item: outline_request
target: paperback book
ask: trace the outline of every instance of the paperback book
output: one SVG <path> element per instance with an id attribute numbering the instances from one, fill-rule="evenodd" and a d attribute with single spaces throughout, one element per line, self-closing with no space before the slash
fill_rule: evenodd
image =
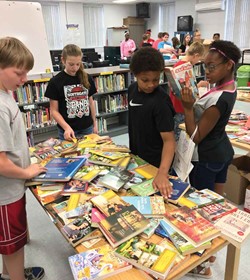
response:
<path id="1" fill-rule="evenodd" d="M 115 160 L 123 158 L 128 156 L 130 154 L 126 153 L 119 152 L 115 151 L 117 152 L 107 151 L 99 150 L 95 149 L 97 150 L 90 150 L 89 152 L 92 154 L 106 158 L 111 160 Z"/>
<path id="2" fill-rule="evenodd" d="M 146 241 L 138 236 L 133 238 L 122 244 L 115 250 L 115 254 L 120 258 L 130 263 L 136 267 L 152 275 L 157 278 L 161 279 L 165 279 L 173 265 L 174 265 L 177 253 L 172 250 L 166 249 L 165 247 L 152 242 Z"/>
<path id="3" fill-rule="evenodd" d="M 153 178 L 133 186 L 131 186 L 131 191 L 135 194 L 139 196 L 149 196 L 156 193 L 157 192 L 153 187 L 152 183 L 154 179 Z"/>
<path id="4" fill-rule="evenodd" d="M 173 191 L 170 198 L 168 198 L 168 201 L 173 203 L 176 204 L 177 204 L 179 199 L 189 190 L 190 186 L 190 184 L 186 182 L 184 182 L 178 179 L 169 178 L 169 180 L 172 184 L 172 187 Z"/>
<path id="5" fill-rule="evenodd" d="M 100 247 L 76 254 L 68 258 L 72 273 L 75 280 L 86 280 L 103 279 L 130 269 L 132 268 L 132 265 L 125 261 L 118 258 L 114 253 L 112 248 L 107 244 Z"/>
<path id="6" fill-rule="evenodd" d="M 47 205 L 47 204 L 52 202 L 62 197 L 61 192 L 61 190 L 41 190 L 41 189 L 38 185 L 35 189 L 34 187 L 34 193 L 38 199 L 41 203 L 43 205 Z"/>
<path id="7" fill-rule="evenodd" d="M 133 171 L 134 171 L 142 176 L 148 180 L 156 177 L 158 170 L 159 169 L 154 166 L 148 163 L 146 164 L 145 164 L 141 166 L 139 166 L 133 169 Z"/>
<path id="8" fill-rule="evenodd" d="M 116 213 L 100 221 L 99 226 L 100 229 L 109 242 L 113 248 L 118 246 L 122 243 L 135 236 L 143 232 L 149 225 L 149 221 L 132 205 L 123 207 L 123 209 Z"/>
<path id="9" fill-rule="evenodd" d="M 80 180 L 76 179 L 71 179 L 70 181 L 65 183 L 62 189 L 62 195 L 69 195 L 73 193 L 86 193 L 86 192 L 88 188 L 88 182 L 84 182 Z"/>
<path id="10" fill-rule="evenodd" d="M 86 158 L 82 157 L 84 158 L 54 158 L 46 164 L 47 171 L 33 178 L 34 181 L 59 181 L 66 182 L 70 180 L 81 166 L 85 163 L 86 159 Z"/>
<path id="11" fill-rule="evenodd" d="M 166 212 L 165 217 L 171 222 L 171 226 L 181 235 L 193 245 L 196 247 L 201 245 L 205 242 L 213 239 L 220 235 L 220 231 L 209 221 L 201 216 L 196 210 L 193 210 L 185 206 L 178 208 L 169 212 Z"/>
<path id="12" fill-rule="evenodd" d="M 93 154 L 88 158 L 88 162 L 99 165 L 115 167 L 119 165 L 119 164 L 122 160 L 122 158 L 121 158 L 114 160 L 109 159 L 104 157 Z"/>
<path id="13" fill-rule="evenodd" d="M 194 97 L 196 98 L 199 96 L 199 92 L 197 86 L 196 78 L 193 71 L 193 67 L 191 63 L 189 62 L 188 62 L 175 67 L 165 67 L 165 71 L 167 78 L 168 82 L 169 82 L 173 92 L 177 98 L 181 99 L 181 91 L 184 86 L 187 87 L 191 88 Z"/>
<path id="14" fill-rule="evenodd" d="M 87 202 L 77 207 L 76 208 L 69 211 L 66 211 L 65 214 L 66 218 L 69 219 L 80 217 L 86 215 L 90 215 L 92 220 L 92 203 L 87 201 Z"/>

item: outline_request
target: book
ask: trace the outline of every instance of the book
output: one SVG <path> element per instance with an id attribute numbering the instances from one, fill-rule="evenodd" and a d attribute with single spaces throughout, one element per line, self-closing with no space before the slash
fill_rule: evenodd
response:
<path id="1" fill-rule="evenodd" d="M 91 226 L 94 227 L 98 227 L 98 224 L 101 220 L 106 218 L 106 216 L 97 209 L 98 208 L 92 207 L 91 222 Z"/>
<path id="2" fill-rule="evenodd" d="M 149 221 L 132 205 L 124 207 L 119 211 L 108 217 L 100 221 L 99 226 L 100 229 L 106 238 L 113 248 L 118 246 L 122 243 L 135 236 L 143 232 L 149 225 Z"/>
<path id="3" fill-rule="evenodd" d="M 186 200 L 191 202 L 190 206 L 192 206 L 189 208 L 196 208 L 203 207 L 210 204 L 215 203 L 217 203 L 225 201 L 225 198 L 222 196 L 211 190 L 207 189 L 202 189 L 204 190 L 196 190 L 189 192 L 186 193 L 188 194 L 183 196 L 187 199 Z M 183 204 L 182 200 L 179 200 L 178 203 L 181 207 Z"/>
<path id="4" fill-rule="evenodd" d="M 144 230 L 140 235 L 142 237 L 146 239 L 148 239 L 154 234 L 155 230 L 159 224 L 160 222 L 160 220 L 155 218 L 149 218 L 149 227 Z"/>
<path id="5" fill-rule="evenodd" d="M 172 183 L 172 187 L 173 191 L 171 195 L 172 196 L 168 198 L 168 201 L 173 203 L 176 204 L 177 204 L 179 199 L 187 192 L 190 187 L 190 184 L 186 182 L 184 182 L 179 179 L 168 178 L 170 179 L 168 180 Z"/>
<path id="6" fill-rule="evenodd" d="M 46 146 L 40 147 L 42 146 L 35 146 L 37 147 L 33 147 L 35 148 L 32 152 L 32 154 L 38 158 L 38 159 L 43 160 L 50 157 L 51 158 L 55 156 L 59 156 L 60 154 L 61 153 L 52 147 L 50 146 Z"/>
<path id="7" fill-rule="evenodd" d="M 174 265 L 177 253 L 172 250 L 166 249 L 166 248 L 155 243 L 144 240 L 138 236 L 132 238 L 126 242 L 120 245 L 115 251 L 115 255 L 124 260 L 130 263 L 136 267 L 152 275 L 157 278 L 161 279 L 165 279 L 173 265 Z"/>
<path id="8" fill-rule="evenodd" d="M 153 187 L 152 183 L 154 179 L 153 178 L 146 181 L 143 181 L 142 183 L 132 186 L 131 187 L 131 191 L 135 194 L 139 196 L 149 196 L 156 193 L 157 191 Z"/>
<path id="9" fill-rule="evenodd" d="M 161 217 L 165 214 L 166 210 L 164 200 L 162 196 L 158 196 L 156 195 L 154 196 L 122 196 L 121 198 L 126 202 L 135 206 L 143 215 L 152 217 Z"/>
<path id="10" fill-rule="evenodd" d="M 102 157 L 112 160 L 122 159 L 123 158 L 129 156 L 129 154 L 127 153 L 121 152 L 115 151 L 117 152 L 111 151 L 96 150 L 98 149 L 94 150 L 90 150 L 89 152 L 92 154 Z"/>
<path id="11" fill-rule="evenodd" d="M 189 208 L 185 206 L 173 210 L 165 213 L 166 218 L 171 222 L 171 226 L 181 235 L 193 245 L 197 247 L 203 244 L 204 242 L 209 241 L 220 235 L 220 231 L 209 221 L 201 216 L 197 211 Z"/>
<path id="12" fill-rule="evenodd" d="M 64 183 L 56 182 L 45 182 L 47 183 L 43 183 L 39 186 L 41 190 L 62 190 L 62 189 L 64 185 Z"/>
<path id="13" fill-rule="evenodd" d="M 156 176 L 158 172 L 158 168 L 157 168 L 154 166 L 148 163 L 146 164 L 145 164 L 141 166 L 139 166 L 133 169 L 134 171 L 144 177 L 144 178 L 148 179 L 148 180 L 153 178 L 156 177 Z"/>
<path id="14" fill-rule="evenodd" d="M 222 217 L 219 220 L 215 222 L 215 226 L 219 229 L 220 229 L 223 237 L 227 239 L 231 243 L 237 247 L 240 248 L 241 246 L 250 234 L 250 213 L 248 213 L 244 211 L 238 209 L 237 211 Z"/>
<path id="15" fill-rule="evenodd" d="M 191 88 L 194 97 L 197 98 L 199 95 L 199 91 L 198 91 L 196 79 L 194 73 L 192 63 L 188 62 L 175 67 L 165 67 L 165 73 L 167 77 L 168 82 L 169 82 L 173 92 L 177 98 L 181 98 L 181 91 L 184 86 Z"/>
<path id="16" fill-rule="evenodd" d="M 66 182 L 70 180 L 81 166 L 83 165 L 86 160 L 87 159 L 83 157 L 81 158 L 54 158 L 45 165 L 47 169 L 46 173 L 43 173 L 33 178 L 34 181 L 59 181 Z"/>
<path id="17" fill-rule="evenodd" d="M 99 279 L 103 279 L 130 269 L 133 267 L 129 263 L 116 257 L 111 247 L 107 244 L 104 245 L 97 248 L 88 250 L 84 252 L 73 255 L 68 258 L 70 266 L 74 279 L 75 280 L 85 280 Z"/>
<path id="18" fill-rule="evenodd" d="M 128 171 L 129 170 L 115 168 L 111 170 L 107 173 L 107 174 L 100 178 L 98 182 L 106 187 L 115 191 L 119 191 L 120 187 L 121 188 L 128 182 L 132 179 L 133 175 L 134 174 Z"/>
<path id="19" fill-rule="evenodd" d="M 237 211 L 238 208 L 232 204 L 227 201 L 224 201 L 224 202 L 212 204 L 210 204 L 201 208 L 198 208 L 197 211 L 204 217 L 210 221 L 216 221 L 216 220 L 221 218 L 221 217 L 231 213 Z"/>
<path id="20" fill-rule="evenodd" d="M 105 215 L 108 217 L 109 216 L 114 214 L 118 212 L 126 206 L 130 205 L 129 204 L 125 202 L 122 198 L 113 191 L 111 190 L 109 190 L 104 193 L 95 197 L 91 198 L 91 202 Z"/>
<path id="21" fill-rule="evenodd" d="M 184 256 L 197 252 L 197 251 L 206 249 L 211 247 L 211 242 L 209 241 L 205 242 L 199 246 L 195 246 L 184 237 L 178 232 L 174 229 L 170 222 L 166 219 L 162 219 L 160 222 L 160 225 L 163 231 L 165 231 L 165 237 L 166 237 L 170 240 L 171 240 L 177 250 Z"/>
<path id="22" fill-rule="evenodd" d="M 122 158 L 121 158 L 114 160 L 109 159 L 104 157 L 93 154 L 88 158 L 88 162 L 99 165 L 109 166 L 114 167 L 119 165 L 119 164 L 122 160 Z"/>
<path id="23" fill-rule="evenodd" d="M 85 204 L 79 206 L 74 209 L 65 212 L 65 217 L 68 219 L 76 218 L 84 215 L 88 215 L 87 214 L 91 216 L 91 220 L 92 218 L 92 203 L 87 201 Z"/>
<path id="24" fill-rule="evenodd" d="M 52 202 L 61 197 L 62 197 L 60 188 L 59 190 L 41 190 L 39 186 L 38 186 L 34 189 L 34 193 L 38 199 L 41 203 L 41 204 L 45 206 L 47 204 Z"/>
<path id="25" fill-rule="evenodd" d="M 76 179 L 71 179 L 70 181 L 65 183 L 62 189 L 62 195 L 69 195 L 73 193 L 86 193 L 88 186 L 88 182 L 84 182 L 80 180 Z"/>

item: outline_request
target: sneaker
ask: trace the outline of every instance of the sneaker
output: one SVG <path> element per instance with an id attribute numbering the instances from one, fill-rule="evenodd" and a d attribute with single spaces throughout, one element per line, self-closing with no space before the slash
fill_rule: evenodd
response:
<path id="1" fill-rule="evenodd" d="M 30 268 L 25 268 L 24 273 L 25 271 L 25 279 L 28 280 L 39 280 L 43 278 L 45 274 L 45 272 L 43 268 L 41 267 L 28 267 Z"/>

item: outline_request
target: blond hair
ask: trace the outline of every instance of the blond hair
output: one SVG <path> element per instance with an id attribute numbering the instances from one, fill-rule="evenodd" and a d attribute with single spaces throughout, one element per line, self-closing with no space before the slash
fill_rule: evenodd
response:
<path id="1" fill-rule="evenodd" d="M 65 62 L 66 61 L 68 56 L 72 56 L 76 57 L 79 56 L 82 58 L 83 55 L 81 49 L 77 45 L 73 44 L 69 44 L 65 46 L 62 51 L 62 58 Z M 90 84 L 88 79 L 88 75 L 84 70 L 83 64 L 81 62 L 79 70 L 77 71 L 77 75 L 79 79 L 81 84 L 86 88 L 88 89 L 90 88 Z"/>
<path id="2" fill-rule="evenodd" d="M 199 42 L 193 42 L 189 47 L 186 53 L 186 55 L 188 55 L 193 56 L 191 55 L 197 54 L 201 56 L 202 57 L 204 56 L 205 52 L 205 48 L 203 44 Z"/>
<path id="3" fill-rule="evenodd" d="M 5 69 L 3 68 L 12 67 L 23 68 L 28 71 L 32 69 L 34 65 L 34 58 L 31 52 L 30 51 L 19 39 L 11 37 L 5 37 L 0 39 L 0 68 Z"/>

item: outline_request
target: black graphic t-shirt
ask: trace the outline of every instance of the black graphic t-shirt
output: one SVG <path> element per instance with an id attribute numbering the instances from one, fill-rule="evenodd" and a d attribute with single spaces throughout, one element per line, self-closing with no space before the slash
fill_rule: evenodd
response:
<path id="1" fill-rule="evenodd" d="M 59 111 L 62 116 L 66 122 L 70 125 L 73 130 L 80 130 L 85 129 L 91 126 L 93 122 L 89 105 L 89 97 L 96 93 L 96 88 L 93 80 L 89 75 L 88 77 L 90 84 L 90 89 L 86 89 L 83 85 L 81 85 L 77 76 L 72 76 L 68 75 L 64 70 L 50 80 L 45 93 L 45 96 L 53 100 L 58 100 Z"/>

